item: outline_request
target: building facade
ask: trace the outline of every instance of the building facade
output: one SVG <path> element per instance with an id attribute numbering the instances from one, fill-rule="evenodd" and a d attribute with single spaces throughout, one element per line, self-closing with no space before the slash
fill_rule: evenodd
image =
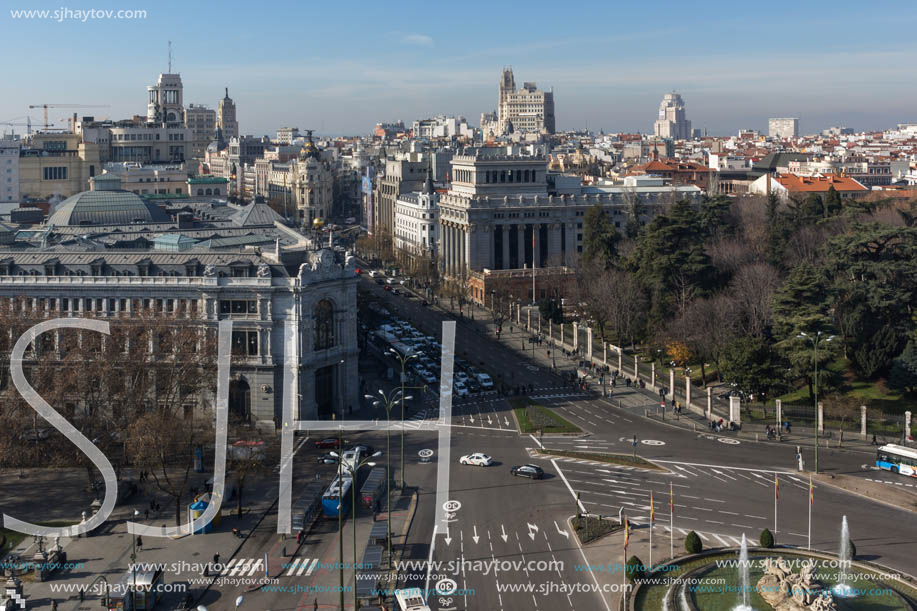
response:
<path id="1" fill-rule="evenodd" d="M 89 179 L 102 171 L 99 144 L 85 142 L 79 134 L 40 132 L 32 136 L 29 148 L 24 148 L 19 151 L 19 194 L 21 198 L 47 199 L 56 196 L 64 198 L 89 189 Z"/>
<path id="2" fill-rule="evenodd" d="M 0 203 L 20 202 L 20 157 L 21 143 L 18 136 L 4 135 L 0 140 Z"/>
<path id="3" fill-rule="evenodd" d="M 224 98 L 220 100 L 218 111 L 218 124 L 226 138 L 239 138 L 239 129 L 236 114 L 236 107 L 233 101 L 228 95 L 228 88 L 226 88 Z"/>
<path id="4" fill-rule="evenodd" d="M 191 156 L 195 158 L 202 158 L 207 147 L 214 139 L 216 132 L 216 111 L 203 105 L 190 104 L 185 113 L 186 119 L 186 127 L 191 130 L 192 145 L 191 150 Z"/>
<path id="5" fill-rule="evenodd" d="M 644 223 L 666 205 L 680 199 L 698 201 L 703 191 L 692 185 L 662 185 L 662 179 L 647 179 L 641 184 L 613 186 L 581 187 L 578 177 L 573 177 L 576 184 L 558 194 L 549 192 L 546 157 L 539 155 L 508 155 L 502 148 L 472 148 L 452 158 L 453 179 L 451 189 L 439 197 L 439 269 L 446 279 L 465 280 L 471 271 L 573 266 L 582 252 L 585 213 L 596 203 L 606 208 L 617 228 L 623 229 L 631 222 Z M 629 216 L 637 197 L 643 203 L 641 216 L 635 220 Z M 554 185 L 565 183 L 554 177 Z"/>
<path id="6" fill-rule="evenodd" d="M 770 118 L 768 122 L 768 133 L 771 138 L 784 139 L 788 139 L 797 138 L 799 134 L 798 126 L 799 122 L 799 118 Z"/>
<path id="7" fill-rule="evenodd" d="M 686 117 L 685 105 L 679 93 L 674 92 L 665 94 L 659 108 L 658 117 L 654 124 L 654 133 L 655 137 L 677 140 L 686 140 L 691 138 L 693 134 L 690 121 Z"/>
<path id="8" fill-rule="evenodd" d="M 421 153 L 411 153 L 397 159 L 385 159 L 384 174 L 375 179 L 376 193 L 373 202 L 373 233 L 385 232 L 389 235 L 394 235 L 396 203 L 399 196 L 405 193 L 420 191 L 426 177 L 428 162 Z"/>
<path id="9" fill-rule="evenodd" d="M 542 133 L 553 134 L 555 130 L 555 111 L 553 91 L 538 90 L 535 82 L 525 82 L 521 89 L 516 89 L 512 68 L 503 68 L 498 89 L 497 127 L 499 132 L 494 135 L 507 135 L 511 133 Z"/>
<path id="10" fill-rule="evenodd" d="M 429 174 L 421 191 L 413 193 L 407 193 L 399 195 L 396 201 L 394 241 L 394 248 L 407 257 L 427 258 L 431 260 L 435 258 L 438 239 L 438 195 L 435 191 Z"/>

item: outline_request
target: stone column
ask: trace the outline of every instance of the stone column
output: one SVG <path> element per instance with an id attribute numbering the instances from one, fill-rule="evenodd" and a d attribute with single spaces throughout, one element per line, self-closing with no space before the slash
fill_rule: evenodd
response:
<path id="1" fill-rule="evenodd" d="M 706 392 L 707 397 L 706 398 L 706 415 L 708 419 L 712 418 L 712 406 L 713 400 L 712 391 L 712 387 L 707 387 Z"/>
<path id="2" fill-rule="evenodd" d="M 574 351 L 578 348 L 578 323 L 573 321 L 572 326 L 573 334 L 572 343 Z"/>
<path id="3" fill-rule="evenodd" d="M 818 402 L 817 408 L 816 423 L 819 434 L 824 431 L 824 407 L 822 402 Z"/>
<path id="4" fill-rule="evenodd" d="M 537 331 L 539 335 L 541 335 L 542 329 L 542 317 L 539 312 L 539 315 L 537 319 L 538 322 L 537 327 Z"/>
<path id="5" fill-rule="evenodd" d="M 603 365 L 607 367 L 607 349 L 608 347 L 607 342 L 603 342 Z"/>
<path id="6" fill-rule="evenodd" d="M 553 323 L 549 318 L 548 325 L 548 337 L 549 339 L 553 339 Z"/>
<path id="7" fill-rule="evenodd" d="M 558 326 L 560 326 L 560 343 L 562 347 L 564 343 L 564 333 L 565 325 L 566 324 L 562 323 Z"/>
<path id="8" fill-rule="evenodd" d="M 670 369 L 669 384 L 669 392 L 671 400 L 674 401 L 675 395 L 675 373 L 674 368 Z"/>
<path id="9" fill-rule="evenodd" d="M 501 269 L 510 269 L 510 261 L 509 238 L 509 225 L 504 224 L 499 226 L 502 233 L 502 265 Z"/>
<path id="10" fill-rule="evenodd" d="M 517 234 L 518 238 L 517 243 L 518 261 L 518 265 L 520 269 L 524 268 L 526 263 L 525 252 L 525 245 L 526 241 L 525 230 L 526 226 L 520 223 L 517 227 Z"/>
<path id="11" fill-rule="evenodd" d="M 470 269 L 471 265 L 471 234 L 470 227 L 466 227 L 462 233 L 463 237 L 462 246 L 463 254 L 461 271 L 464 272 Z"/>
<path id="12" fill-rule="evenodd" d="M 533 267 L 543 267 L 543 262 L 540 262 L 538 255 L 540 251 L 540 224 L 532 225 L 533 235 L 533 258 L 532 263 Z"/>
<path id="13" fill-rule="evenodd" d="M 686 408 L 690 408 L 691 400 L 691 392 L 692 392 L 690 375 L 685 375 L 685 394 L 686 398 L 685 405 Z"/>
<path id="14" fill-rule="evenodd" d="M 741 416 L 740 401 L 739 397 L 731 396 L 729 398 L 729 420 L 739 425 L 741 424 Z"/>
<path id="15" fill-rule="evenodd" d="M 909 441 L 911 438 L 912 416 L 912 412 L 909 410 L 905 412 L 905 441 Z"/>
<path id="16" fill-rule="evenodd" d="M 618 366 L 617 368 L 621 375 L 623 375 L 623 349 L 619 347 L 617 347 L 618 359 Z"/>
<path id="17" fill-rule="evenodd" d="M 864 441 L 867 437 L 867 410 L 866 406 L 861 406 L 860 410 L 861 414 L 860 413 L 861 419 L 861 436 Z"/>
<path id="18" fill-rule="evenodd" d="M 779 399 L 775 400 L 776 412 L 776 423 L 778 430 L 782 428 L 782 400 Z"/>
<path id="19" fill-rule="evenodd" d="M 587 327 L 587 335 L 586 339 L 587 343 L 586 348 L 586 358 L 591 364 L 593 353 L 593 331 L 591 327 Z"/>
<path id="20" fill-rule="evenodd" d="M 556 260 L 560 262 L 561 242 L 560 225 L 556 223 L 549 224 L 548 233 L 548 247 L 547 252 L 549 259 L 553 256 L 556 256 Z M 548 265 L 547 261 L 543 264 Z"/>
<path id="21" fill-rule="evenodd" d="M 634 379 L 635 381 L 639 379 L 639 357 L 635 353 L 634 358 Z"/>
<path id="22" fill-rule="evenodd" d="M 450 244 L 449 227 L 447 223 L 443 221 L 441 228 L 441 243 L 443 275 L 448 276 L 450 272 Z"/>
<path id="23" fill-rule="evenodd" d="M 652 389 L 655 389 L 656 383 L 656 369 L 655 362 L 654 362 L 652 363 L 651 364 L 651 383 L 650 385 Z"/>
<path id="24" fill-rule="evenodd" d="M 526 327 L 527 331 L 531 331 L 531 309 L 527 309 L 527 318 Z"/>

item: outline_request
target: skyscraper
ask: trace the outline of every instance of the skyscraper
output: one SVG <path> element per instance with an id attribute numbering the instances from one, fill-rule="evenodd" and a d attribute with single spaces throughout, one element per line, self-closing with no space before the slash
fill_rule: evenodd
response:
<path id="1" fill-rule="evenodd" d="M 236 108 L 234 102 L 228 95 L 228 88 L 226 88 L 224 98 L 220 100 L 218 111 L 218 125 L 222 130 L 224 137 L 228 139 L 233 137 L 238 138 L 239 132 L 236 116 Z"/>
<path id="2" fill-rule="evenodd" d="M 685 106 L 680 94 L 674 92 L 665 94 L 659 108 L 658 118 L 654 124 L 654 133 L 656 137 L 680 140 L 690 139 L 692 135 L 691 122 L 686 119 Z"/>

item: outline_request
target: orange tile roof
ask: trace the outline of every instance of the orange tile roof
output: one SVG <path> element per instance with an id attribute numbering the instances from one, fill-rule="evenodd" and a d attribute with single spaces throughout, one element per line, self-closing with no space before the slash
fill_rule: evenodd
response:
<path id="1" fill-rule="evenodd" d="M 826 192 L 833 186 L 836 191 L 841 192 L 868 191 L 868 188 L 851 178 L 844 176 L 831 175 L 827 176 L 800 176 L 793 174 L 775 175 L 774 179 L 790 192 Z"/>

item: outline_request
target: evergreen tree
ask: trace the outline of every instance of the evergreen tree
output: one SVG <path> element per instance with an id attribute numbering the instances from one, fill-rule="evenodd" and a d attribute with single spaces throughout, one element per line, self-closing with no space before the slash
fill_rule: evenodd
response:
<path id="1" fill-rule="evenodd" d="M 615 228 L 614 224 L 600 204 L 595 204 L 586 211 L 584 218 L 583 253 L 582 257 L 585 262 L 595 263 L 606 269 L 610 267 L 617 257 L 617 243 L 620 237 Z"/>
<path id="2" fill-rule="evenodd" d="M 787 219 L 779 210 L 779 201 L 776 193 L 772 192 L 767 195 L 766 210 L 766 248 L 765 257 L 768 263 L 778 269 L 783 269 L 784 256 L 788 240 L 791 233 Z"/>
<path id="3" fill-rule="evenodd" d="M 771 392 L 784 386 L 783 366 L 778 356 L 770 344 L 763 337 L 739 337 L 729 344 L 720 358 L 720 367 L 724 382 L 735 383 L 741 391 L 757 394 L 771 394 Z"/>
<path id="4" fill-rule="evenodd" d="M 917 392 L 917 345 L 914 341 L 910 341 L 902 353 L 893 360 L 888 379 L 889 387 L 898 390 L 909 393 Z"/>

